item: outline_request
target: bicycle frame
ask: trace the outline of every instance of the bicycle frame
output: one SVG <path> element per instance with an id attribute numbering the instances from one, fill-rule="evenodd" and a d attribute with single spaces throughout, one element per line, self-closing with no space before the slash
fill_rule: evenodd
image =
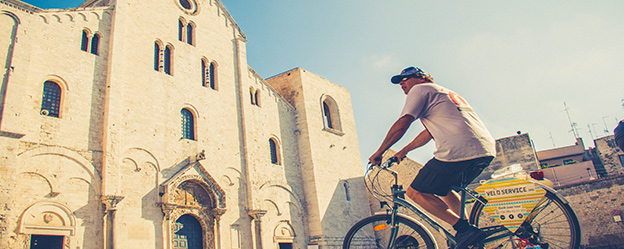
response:
<path id="1" fill-rule="evenodd" d="M 395 223 L 395 217 L 398 212 L 398 208 L 402 206 L 413 212 L 431 227 L 441 234 L 444 234 L 448 242 L 449 247 L 453 248 L 457 243 L 453 234 L 452 234 L 432 218 L 404 198 L 405 190 L 398 183 L 398 174 L 396 171 L 382 167 L 382 169 L 392 174 L 394 178 L 394 185 L 391 187 L 393 199 L 392 200 L 393 205 L 391 208 L 386 202 L 385 204 L 390 208 L 392 233 L 388 248 L 393 248 L 397 233 L 398 233 Z M 459 192 L 461 197 L 460 206 L 460 219 L 465 219 L 465 209 L 466 195 L 469 195 L 477 201 L 482 203 L 485 205 L 488 201 L 473 190 L 468 189 L 464 186 L 460 187 L 454 187 L 453 190 Z M 492 227 L 485 230 L 486 233 L 491 234 L 507 231 L 497 236 L 486 238 L 483 242 L 485 243 L 499 239 L 510 235 L 511 231 L 501 225 L 501 226 Z M 534 216 L 531 215 L 526 219 L 530 221 Z"/>
<path id="2" fill-rule="evenodd" d="M 397 230 L 394 223 L 394 218 L 398 212 L 398 208 L 402 206 L 406 208 L 414 213 L 439 233 L 444 234 L 448 242 L 452 245 L 456 245 L 455 236 L 448 231 L 432 218 L 404 198 L 405 190 L 403 190 L 402 186 L 398 185 L 398 174 L 396 171 L 385 168 L 383 169 L 385 170 L 393 175 L 395 183 L 392 187 L 393 205 L 391 208 L 391 225 L 393 229 L 391 239 L 389 242 L 389 248 L 393 248 L 395 236 L 398 231 Z M 460 188 L 454 188 L 454 190 L 459 190 L 461 193 L 460 219 L 465 219 L 465 202 L 466 194 L 470 195 L 478 201 L 486 203 L 487 201 L 472 191 L 470 191 L 464 187 Z"/>

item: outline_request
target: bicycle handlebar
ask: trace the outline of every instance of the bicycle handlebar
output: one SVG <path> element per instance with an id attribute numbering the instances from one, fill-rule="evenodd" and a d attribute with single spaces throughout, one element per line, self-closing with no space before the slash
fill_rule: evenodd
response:
<path id="1" fill-rule="evenodd" d="M 369 170 L 370 170 L 376 166 L 377 166 L 383 169 L 387 169 L 389 168 L 399 161 L 399 159 L 398 158 L 393 156 L 386 160 L 385 162 L 378 165 L 374 165 L 369 162 Z"/>

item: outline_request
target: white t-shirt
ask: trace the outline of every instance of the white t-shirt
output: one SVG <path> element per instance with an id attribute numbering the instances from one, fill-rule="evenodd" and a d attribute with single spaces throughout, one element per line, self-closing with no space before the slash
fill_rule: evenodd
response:
<path id="1" fill-rule="evenodd" d="M 495 141 L 477 115 L 467 102 L 460 96 L 453 92 L 445 88 L 433 83 L 425 83 L 413 86 L 408 93 L 404 107 L 401 116 L 410 115 L 419 120 L 419 118 L 434 140 L 436 145 L 435 158 L 441 161 L 451 162 L 468 160 L 486 156 L 495 156 L 496 152 Z"/>

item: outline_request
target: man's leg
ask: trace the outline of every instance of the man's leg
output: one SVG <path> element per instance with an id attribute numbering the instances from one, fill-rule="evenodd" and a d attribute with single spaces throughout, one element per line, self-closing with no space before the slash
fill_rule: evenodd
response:
<path id="1" fill-rule="evenodd" d="M 437 196 L 427 193 L 422 193 L 410 187 L 407 190 L 406 194 L 413 200 L 423 208 L 430 213 L 446 222 L 451 225 L 456 224 L 459 219 L 459 217 L 454 211 L 450 209 L 446 202 L 441 199 Z M 459 208 L 456 209 L 459 210 Z"/>
<path id="2" fill-rule="evenodd" d="M 452 211 L 459 216 L 461 205 L 461 198 L 459 194 L 454 191 L 451 191 L 445 196 L 440 197 L 447 205 L 451 210 Z"/>

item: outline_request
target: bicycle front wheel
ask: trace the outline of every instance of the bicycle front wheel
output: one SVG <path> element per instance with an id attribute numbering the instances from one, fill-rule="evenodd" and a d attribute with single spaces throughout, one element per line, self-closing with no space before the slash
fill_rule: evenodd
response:
<path id="1" fill-rule="evenodd" d="M 580 245 L 581 233 L 579 223 L 575 214 L 568 204 L 563 201 L 551 190 L 546 189 L 547 193 L 542 200 L 534 209 L 521 226 L 513 234 L 507 230 L 495 220 L 486 213 L 482 211 L 484 207 L 483 203 L 477 202 L 472 208 L 469 222 L 474 225 L 484 230 L 490 228 L 493 230 L 504 231 L 499 235 L 493 234 L 487 238 L 486 248 L 491 248 L 492 244 L 496 248 L 524 248 L 528 245 L 539 245 L 543 248 L 556 249 L 577 249 Z"/>
<path id="2" fill-rule="evenodd" d="M 392 235 L 392 231 L 390 221 L 392 215 L 386 214 L 378 214 L 364 219 L 355 224 L 348 232 L 343 243 L 343 249 L 359 248 L 366 249 L 376 248 L 381 249 L 387 248 Z M 398 249 L 426 248 L 431 249 L 435 249 L 435 244 L 425 229 L 405 216 L 396 214 L 395 219 L 396 226 L 398 230 L 396 234 L 394 248 Z"/>

